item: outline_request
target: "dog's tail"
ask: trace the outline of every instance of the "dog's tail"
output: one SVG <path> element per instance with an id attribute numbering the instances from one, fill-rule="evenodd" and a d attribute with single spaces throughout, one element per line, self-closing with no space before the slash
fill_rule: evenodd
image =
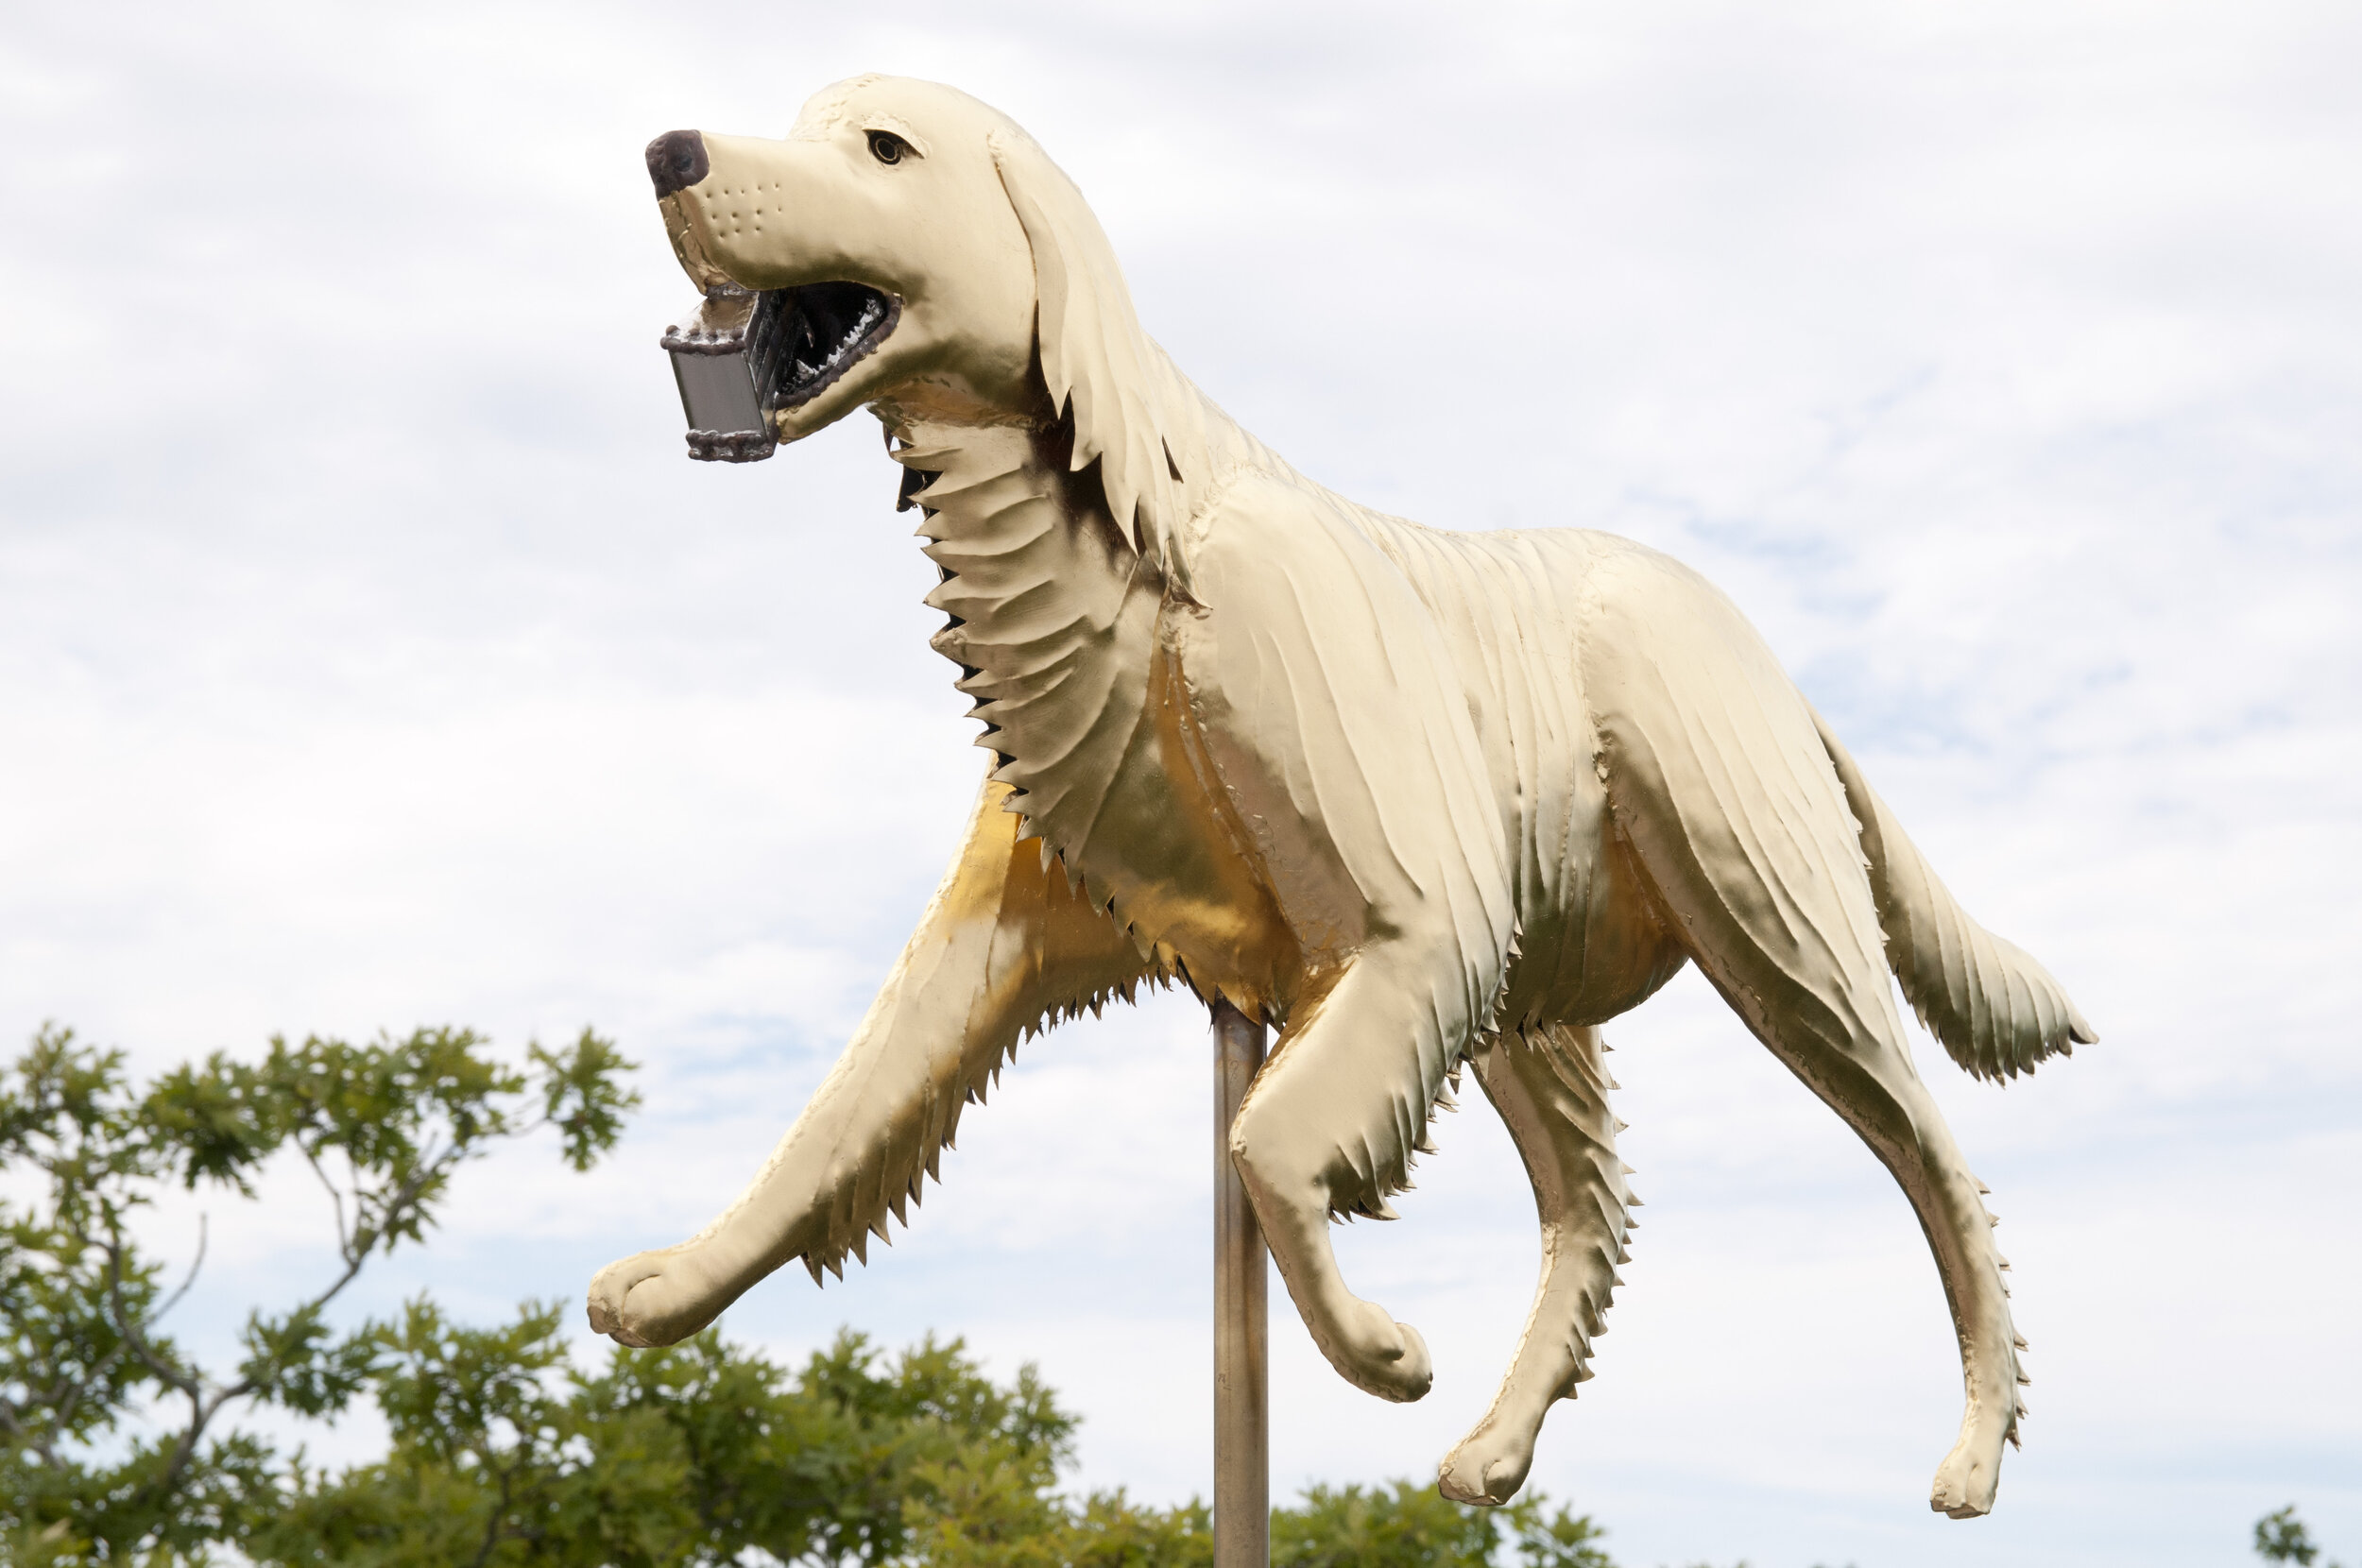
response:
<path id="1" fill-rule="evenodd" d="M 2054 978 L 2030 955 L 1982 928 L 1965 912 L 1935 874 L 1823 720 L 1814 720 L 1859 827 L 1890 964 L 1921 1021 L 1964 1071 L 1982 1079 L 2002 1081 L 2028 1071 L 2047 1056 L 2072 1054 L 2073 1045 L 2096 1043 L 2097 1034 Z"/>

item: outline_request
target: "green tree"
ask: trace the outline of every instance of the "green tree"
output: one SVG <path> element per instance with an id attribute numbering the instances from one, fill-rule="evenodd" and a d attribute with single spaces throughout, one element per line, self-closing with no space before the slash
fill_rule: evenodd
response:
<path id="1" fill-rule="evenodd" d="M 1004 1465 L 933 1472 L 928 1492 L 915 1496 L 905 1510 L 914 1526 L 912 1559 L 932 1568 L 1206 1568 L 1213 1559 L 1208 1508 L 1197 1500 L 1168 1509 L 1135 1504 L 1120 1490 L 1070 1500 L 1053 1493 L 1053 1475 Z M 1296 1506 L 1273 1510 L 1271 1559 L 1276 1568 L 1497 1568 L 1509 1551 L 1521 1568 L 1616 1568 L 1599 1542 L 1604 1532 L 1591 1521 L 1536 1496 L 1498 1508 L 1473 1508 L 1446 1500 L 1432 1487 L 1400 1479 L 1374 1487 L 1314 1485 Z"/>
<path id="2" fill-rule="evenodd" d="M 261 1564 L 548 1564 L 574 1568 L 734 1563 L 747 1559 L 882 1565 L 910 1556 L 913 1514 L 935 1518 L 970 1491 L 1018 1492 L 1055 1512 L 1045 1493 L 1076 1424 L 1028 1368 L 1007 1386 L 995 1385 L 956 1343 L 927 1342 L 890 1360 L 849 1332 L 795 1374 L 709 1332 L 672 1349 L 609 1353 L 605 1370 L 590 1373 L 569 1363 L 557 1306 L 529 1306 L 502 1330 L 459 1328 L 422 1300 L 366 1334 L 379 1355 L 368 1376 L 393 1440 L 385 1458 L 338 1474 L 291 1476 L 279 1510 L 242 1538 L 243 1550 Z"/>
<path id="3" fill-rule="evenodd" d="M 1450 1502 L 1429 1486 L 1400 1480 L 1372 1488 L 1314 1486 L 1306 1491 L 1301 1508 L 1275 1510 L 1271 1557 L 1275 1568 L 1478 1568 L 1498 1561 L 1503 1547 L 1514 1547 L 1518 1561 L 1532 1568 L 1614 1568 L 1598 1541 L 1604 1533 L 1588 1519 L 1561 1508 L 1547 1514 L 1548 1499 L 1537 1492 L 1502 1508 L 1469 1508 Z"/>
<path id="4" fill-rule="evenodd" d="M 0 1548 L 18 1563 L 194 1559 L 266 1511 L 280 1491 L 282 1467 L 268 1444 L 222 1422 L 231 1408 L 271 1405 L 308 1418 L 339 1411 L 366 1383 L 378 1350 L 368 1336 L 334 1334 L 325 1311 L 371 1259 L 423 1237 L 459 1166 L 539 1127 L 556 1127 L 567 1163 L 584 1169 L 613 1144 L 636 1099 L 622 1083 L 631 1065 L 588 1029 L 566 1051 L 529 1048 L 529 1073 L 502 1065 L 469 1030 L 428 1029 L 358 1047 L 313 1036 L 298 1047 L 275 1037 L 259 1064 L 215 1055 L 133 1089 L 119 1051 L 98 1051 L 48 1026 L 0 1077 L 0 1155 L 20 1196 L 0 1202 Z M 194 1281 L 204 1252 L 176 1287 L 133 1236 L 135 1219 L 168 1186 L 225 1188 L 249 1200 L 263 1163 L 291 1148 L 317 1177 L 335 1213 L 338 1264 L 323 1286 L 287 1308 L 248 1316 L 239 1362 L 224 1373 L 199 1367 L 162 1326 Z"/>
<path id="5" fill-rule="evenodd" d="M 2295 1505 L 2291 1504 L 2258 1520 L 2253 1528 L 2253 1550 L 2264 1561 L 2293 1562 L 2309 1568 L 2319 1557 L 2320 1548 L 2311 1538 L 2308 1528 L 2297 1515 Z M 2338 1568 L 2335 1562 L 2323 1563 L 2322 1568 Z"/>
<path id="6" fill-rule="evenodd" d="M 459 1165 L 538 1127 L 555 1127 L 566 1160 L 581 1169 L 612 1145 L 633 1102 L 614 1047 L 588 1031 L 566 1052 L 529 1051 L 526 1071 L 502 1065 L 469 1031 L 429 1030 L 367 1046 L 275 1040 L 258 1064 L 214 1056 L 133 1088 L 120 1058 L 47 1029 L 0 1079 L 0 1150 L 14 1196 L 0 1210 L 0 1560 L 44 1565 L 249 1563 L 309 1568 L 715 1568 L 765 1561 L 872 1568 L 1209 1568 L 1211 1522 L 1202 1502 L 1159 1508 L 1115 1491 L 1070 1497 L 1058 1489 L 1078 1425 L 1030 1367 L 996 1383 L 955 1339 L 887 1355 L 850 1331 L 794 1371 L 709 1332 L 667 1350 L 609 1350 L 595 1370 L 571 1359 L 561 1307 L 530 1304 L 504 1326 L 467 1327 L 420 1296 L 392 1318 L 336 1332 L 325 1310 L 372 1258 L 424 1236 Z M 184 1292 L 135 1242 L 132 1221 L 170 1185 L 215 1186 L 251 1199 L 263 1162 L 289 1150 L 318 1175 L 335 1216 L 338 1262 L 322 1287 L 287 1309 L 249 1315 L 235 1368 L 209 1372 L 171 1339 L 162 1323 Z M 1467 1509 L 1411 1482 L 1315 1489 L 1274 1516 L 1275 1560 L 1288 1568 L 1611 1567 L 1593 1522 L 1534 1497 L 1502 1509 Z M 390 1432 L 384 1457 L 331 1473 L 233 1426 L 232 1411 L 269 1406 L 303 1418 L 330 1418 L 362 1399 L 375 1404 Z"/>

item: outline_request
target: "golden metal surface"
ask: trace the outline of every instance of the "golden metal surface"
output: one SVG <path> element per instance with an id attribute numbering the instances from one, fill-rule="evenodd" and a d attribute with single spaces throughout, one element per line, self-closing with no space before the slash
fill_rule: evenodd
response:
<path id="1" fill-rule="evenodd" d="M 691 281 L 790 292 L 795 321 L 834 321 L 822 298 L 886 300 L 840 342 L 808 344 L 772 419 L 786 442 L 870 406 L 912 481 L 947 622 L 933 644 L 957 665 L 994 761 L 965 846 L 844 1057 L 741 1200 L 696 1238 L 613 1264 L 591 1286 L 592 1324 L 629 1344 L 678 1339 L 786 1260 L 835 1270 L 917 1196 L 958 1120 L 1025 1031 L 1149 981 L 1178 981 L 1279 1031 L 1226 1126 L 1230 1163 L 1306 1328 L 1342 1376 L 1386 1399 L 1420 1398 L 1431 1377 L 1420 1335 L 1347 1288 L 1327 1235 L 1340 1213 L 1389 1218 L 1435 1107 L 1468 1059 L 1515 1135 L 1539 1201 L 1545 1264 L 1521 1348 L 1488 1415 L 1443 1464 L 1444 1491 L 1467 1501 L 1505 1501 L 1526 1475 L 1544 1413 L 1583 1379 L 1631 1226 L 1597 1030 L 1694 961 L 1755 1034 L 1886 1163 L 1928 1235 L 1959 1334 L 1967 1408 L 1930 1500 L 1955 1517 L 1991 1508 L 2003 1449 L 2024 1417 L 2019 1353 L 1982 1193 L 1911 1064 L 1889 973 L 1956 1061 L 1980 1077 L 2009 1077 L 2096 1036 L 2048 973 L 1962 912 L 1743 616 L 1694 572 L 1632 542 L 1579 529 L 1460 536 L 1370 512 L 1302 477 L 1207 401 L 1142 331 L 1107 239 L 1070 179 L 1008 119 L 947 87 L 865 77 L 823 92 L 785 139 L 665 137 L 665 229 Z M 902 139 L 895 161 L 873 155 L 873 130 Z"/>

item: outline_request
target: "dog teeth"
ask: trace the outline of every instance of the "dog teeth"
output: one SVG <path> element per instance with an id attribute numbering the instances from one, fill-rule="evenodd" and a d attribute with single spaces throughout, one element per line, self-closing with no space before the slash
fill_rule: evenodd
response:
<path id="1" fill-rule="evenodd" d="M 791 357 L 790 384 L 798 386 L 818 380 L 846 362 L 852 351 L 884 319 L 885 312 L 882 306 L 873 300 L 864 305 L 858 317 L 825 352 L 820 353 L 816 364 L 797 353 Z M 808 318 L 802 328 L 803 349 L 817 350 L 818 347 L 813 326 Z"/>
<path id="2" fill-rule="evenodd" d="M 881 313 L 874 304 L 865 307 L 858 319 L 847 331 L 829 358 L 832 365 L 861 340 L 880 318 Z"/>

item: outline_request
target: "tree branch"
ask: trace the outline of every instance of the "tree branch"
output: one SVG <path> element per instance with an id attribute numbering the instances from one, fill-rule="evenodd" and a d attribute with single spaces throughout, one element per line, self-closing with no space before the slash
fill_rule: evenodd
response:
<path id="1" fill-rule="evenodd" d="M 184 1278 L 180 1285 L 151 1316 L 151 1321 L 159 1321 L 171 1312 L 186 1295 L 193 1286 L 205 1258 L 209 1243 L 209 1216 L 200 1211 L 198 1246 Z"/>
<path id="2" fill-rule="evenodd" d="M 93 1389 L 102 1383 L 123 1358 L 128 1343 L 121 1341 L 89 1368 L 78 1382 L 62 1372 L 40 1398 L 51 1411 L 54 1423 L 58 1431 L 69 1428 L 75 1410 Z M 46 1463 L 54 1469 L 60 1463 L 52 1439 L 34 1437 L 27 1433 Z M 22 1427 L 11 1419 L 11 1425 L 22 1431 Z"/>
<path id="3" fill-rule="evenodd" d="M 514 1467 L 499 1470 L 500 1484 L 498 1504 L 488 1520 L 485 1535 L 471 1568 L 484 1568 L 499 1540 L 511 1505 L 514 1477 Z"/>
<path id="4" fill-rule="evenodd" d="M 343 1193 L 327 1174 L 310 1145 L 299 1137 L 296 1141 L 307 1163 L 331 1198 L 336 1225 L 340 1255 L 350 1255 L 350 1233 L 347 1226 Z"/>
<path id="5" fill-rule="evenodd" d="M 163 1383 L 196 1401 L 200 1397 L 201 1382 L 158 1355 L 123 1303 L 123 1250 L 119 1236 L 111 1234 L 108 1239 L 98 1243 L 107 1257 L 107 1290 L 111 1320 L 119 1337 Z"/>
<path id="6" fill-rule="evenodd" d="M 122 1298 L 122 1246 L 111 1224 L 109 1239 L 100 1244 L 108 1255 L 108 1295 L 111 1316 L 119 1336 L 161 1381 L 188 1399 L 191 1413 L 189 1425 L 175 1441 L 173 1453 L 164 1469 L 139 1489 L 143 1497 L 167 1491 L 185 1471 L 204 1429 L 219 1406 L 219 1399 L 209 1403 L 204 1396 L 201 1378 L 186 1374 L 159 1355 L 126 1309 Z"/>

